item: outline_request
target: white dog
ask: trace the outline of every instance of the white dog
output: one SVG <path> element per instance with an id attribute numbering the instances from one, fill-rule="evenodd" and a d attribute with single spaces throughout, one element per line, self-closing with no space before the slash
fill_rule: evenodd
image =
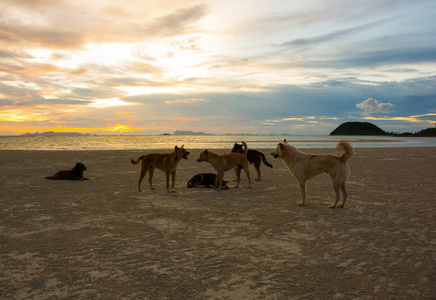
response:
<path id="1" fill-rule="evenodd" d="M 279 143 L 275 151 L 270 154 L 275 158 L 281 158 L 283 162 L 299 183 L 301 191 L 302 200 L 298 205 L 303 207 L 306 197 L 306 182 L 307 180 L 323 173 L 327 173 L 331 178 L 336 196 L 335 203 L 329 207 L 332 208 L 343 208 L 347 198 L 347 193 L 345 188 L 345 184 L 350 174 L 349 168 L 346 162 L 353 155 L 354 151 L 350 144 L 345 141 L 340 141 L 336 147 L 344 149 L 344 153 L 340 156 L 325 154 L 314 154 L 302 153 L 293 146 L 288 144 L 287 140 L 284 139 L 283 143 Z M 340 197 L 339 192 L 340 188 L 343 196 L 343 200 L 341 204 L 337 206 Z"/>

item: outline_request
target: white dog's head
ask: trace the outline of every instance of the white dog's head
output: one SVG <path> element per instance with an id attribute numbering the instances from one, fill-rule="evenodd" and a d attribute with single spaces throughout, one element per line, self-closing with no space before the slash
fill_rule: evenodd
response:
<path id="1" fill-rule="evenodd" d="M 285 148 L 287 147 L 285 146 L 289 146 L 289 145 L 286 139 L 283 139 L 285 140 L 281 143 L 279 143 L 275 151 L 270 154 L 275 158 L 282 158 L 284 156 L 284 152 L 286 152 Z"/>

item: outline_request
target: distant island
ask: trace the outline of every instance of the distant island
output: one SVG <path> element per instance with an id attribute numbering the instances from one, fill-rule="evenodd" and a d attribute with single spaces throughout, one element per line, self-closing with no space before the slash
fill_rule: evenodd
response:
<path id="1" fill-rule="evenodd" d="M 217 135 L 215 134 L 207 133 L 203 132 L 185 131 L 181 130 L 177 130 L 172 134 L 175 135 L 189 135 L 210 136 Z M 224 133 L 221 135 L 230 136 L 252 136 L 257 134 L 243 133 Z"/>
<path id="2" fill-rule="evenodd" d="M 49 132 L 45 132 L 39 133 L 40 132 L 32 133 L 27 133 L 20 135 L 23 136 L 30 136 L 34 137 L 39 136 L 88 136 L 92 135 L 88 133 L 83 134 L 78 132 L 61 132 L 47 131 Z"/>
<path id="3" fill-rule="evenodd" d="M 173 135 L 203 135 L 201 136 L 210 135 L 215 135 L 213 134 L 202 132 L 185 131 L 179 130 L 175 130 L 177 131 L 174 131 Z"/>
<path id="4" fill-rule="evenodd" d="M 384 135 L 399 136 L 422 137 L 436 137 L 436 128 L 429 128 L 413 133 L 408 132 L 402 133 L 387 132 L 383 130 L 377 126 L 371 123 L 367 122 L 347 122 L 340 125 L 334 130 L 329 135 L 379 135 L 377 136 Z"/>
<path id="5" fill-rule="evenodd" d="M 332 135 L 386 135 L 386 132 L 377 126 L 371 123 L 367 122 L 347 122 L 340 125 L 334 130 L 329 134 Z"/>

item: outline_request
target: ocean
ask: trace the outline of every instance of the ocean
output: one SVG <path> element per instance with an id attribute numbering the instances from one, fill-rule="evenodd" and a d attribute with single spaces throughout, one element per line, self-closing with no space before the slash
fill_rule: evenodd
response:
<path id="1" fill-rule="evenodd" d="M 338 141 L 342 140 L 346 140 L 350 142 L 354 148 L 375 148 L 398 147 L 436 147 L 436 138 L 399 137 L 381 136 L 324 136 L 304 135 L 300 136 L 252 135 L 207 135 L 203 136 L 195 135 L 167 135 L 145 136 L 126 135 L 120 136 L 82 136 L 0 136 L 0 150 L 127 150 L 158 149 L 165 150 L 184 145 L 188 149 L 231 149 L 235 142 L 245 141 L 249 148 L 258 149 L 273 149 L 285 138 L 292 144 L 298 148 L 335 148 Z"/>

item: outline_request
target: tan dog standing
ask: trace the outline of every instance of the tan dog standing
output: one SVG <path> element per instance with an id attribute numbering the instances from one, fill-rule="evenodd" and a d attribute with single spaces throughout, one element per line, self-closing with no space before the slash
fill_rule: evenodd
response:
<path id="1" fill-rule="evenodd" d="M 336 146 L 345 150 L 341 156 L 326 154 L 314 154 L 302 153 L 293 146 L 288 144 L 286 138 L 283 143 L 279 143 L 275 151 L 270 154 L 275 158 L 281 158 L 283 162 L 299 183 L 301 191 L 302 200 L 298 205 L 303 207 L 306 197 L 306 182 L 307 180 L 323 173 L 327 173 L 331 178 L 336 196 L 335 203 L 329 207 L 331 208 L 335 208 L 340 198 L 339 189 L 341 189 L 343 197 L 343 200 L 341 204 L 336 207 L 343 208 L 347 198 L 347 193 L 345 188 L 345 184 L 350 174 L 349 168 L 346 162 L 353 155 L 354 151 L 350 144 L 345 141 L 340 141 Z"/>
<path id="2" fill-rule="evenodd" d="M 197 161 L 198 162 L 206 161 L 206 162 L 210 163 L 217 172 L 218 190 L 221 190 L 223 183 L 224 172 L 232 169 L 237 168 L 237 187 L 239 187 L 240 179 L 241 168 L 243 168 L 245 172 L 248 179 L 249 184 L 248 188 L 251 188 L 251 183 L 249 171 L 249 163 L 246 157 L 248 149 L 246 143 L 242 142 L 244 146 L 244 153 L 232 153 L 220 155 L 208 150 L 205 150 L 201 152 Z"/>
<path id="3" fill-rule="evenodd" d="M 183 159 L 187 159 L 190 152 L 186 151 L 183 147 L 179 148 L 175 145 L 175 150 L 169 153 L 161 154 L 156 153 L 140 156 L 137 160 L 131 159 L 130 161 L 132 165 L 136 165 L 142 160 L 140 177 L 138 181 L 138 191 L 141 191 L 141 183 L 147 172 L 149 172 L 149 181 L 150 187 L 153 191 L 152 180 L 155 168 L 156 168 L 166 173 L 166 190 L 170 193 L 169 186 L 169 178 L 171 173 L 172 179 L 172 191 L 170 192 L 175 192 L 174 188 L 175 184 L 175 176 L 177 167 L 179 162 Z"/>

